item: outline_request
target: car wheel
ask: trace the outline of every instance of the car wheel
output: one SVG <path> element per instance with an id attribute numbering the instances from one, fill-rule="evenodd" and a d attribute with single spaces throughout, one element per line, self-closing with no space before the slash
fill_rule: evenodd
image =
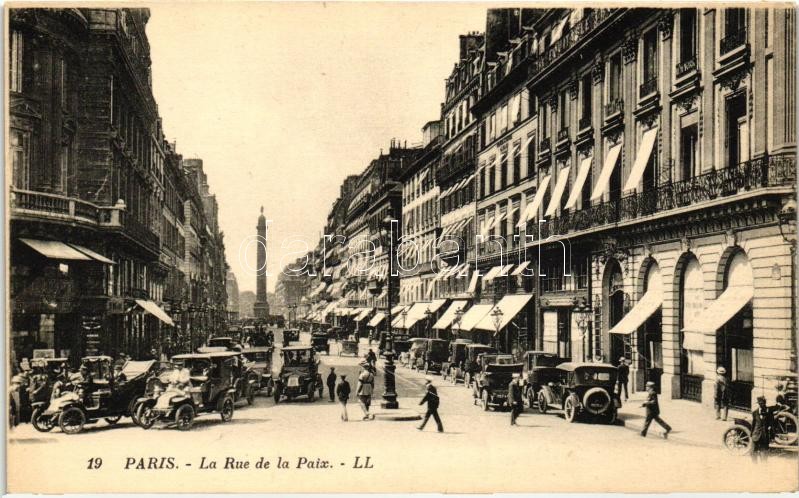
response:
<path id="1" fill-rule="evenodd" d="M 119 416 L 113 417 L 107 417 L 104 419 L 109 425 L 113 425 L 117 424 L 122 417 L 120 414 Z"/>
<path id="2" fill-rule="evenodd" d="M 223 401 L 222 408 L 220 412 L 221 418 L 223 422 L 228 422 L 233 419 L 234 407 L 234 402 L 230 397 L 226 397 Z"/>
<path id="3" fill-rule="evenodd" d="M 177 429 L 183 431 L 188 431 L 192 427 L 195 416 L 195 412 L 193 407 L 189 404 L 184 404 L 177 409 L 175 415 L 175 421 Z"/>
<path id="4" fill-rule="evenodd" d="M 793 445 L 797 443 L 797 420 L 796 416 L 789 412 L 784 411 L 774 415 L 774 439 L 777 444 L 788 446 Z"/>
<path id="5" fill-rule="evenodd" d="M 483 390 L 482 393 L 481 399 L 481 403 L 483 411 L 488 411 L 489 409 L 489 398 L 487 390 Z"/>
<path id="6" fill-rule="evenodd" d="M 753 443 L 751 437 L 751 432 L 747 427 L 736 425 L 726 430 L 723 435 L 723 443 L 727 450 L 737 455 L 747 455 L 752 449 Z"/>
<path id="7" fill-rule="evenodd" d="M 138 409 L 141 403 L 137 399 L 133 399 L 129 405 L 128 412 L 133 422 L 137 425 L 139 425 L 138 414 L 137 416 Z"/>
<path id="8" fill-rule="evenodd" d="M 46 408 L 42 406 L 35 408 L 31 416 L 31 422 L 33 426 L 37 431 L 42 432 L 48 432 L 52 430 L 55 425 L 54 417 L 47 415 L 48 416 L 42 415 Z"/>
<path id="9" fill-rule="evenodd" d="M 315 398 L 315 392 L 313 386 L 314 385 L 309 385 L 308 388 L 308 396 L 307 398 L 308 402 L 313 402 Z"/>
<path id="10" fill-rule="evenodd" d="M 137 405 L 136 414 L 136 423 L 141 427 L 146 430 L 151 428 L 154 424 L 156 420 L 156 416 L 152 412 L 152 408 L 151 403 L 141 403 Z"/>
<path id="11" fill-rule="evenodd" d="M 577 408 L 575 400 L 573 396 L 568 396 L 564 403 L 564 416 L 567 422 L 571 423 L 575 422 L 577 415 Z"/>
<path id="12" fill-rule="evenodd" d="M 66 434 L 76 434 L 81 432 L 86 422 L 86 418 L 84 413 L 81 409 L 74 406 L 70 406 L 59 415 L 59 425 L 62 431 Z"/>
<path id="13" fill-rule="evenodd" d="M 539 412 L 542 414 L 546 414 L 548 410 L 548 406 L 546 398 L 543 392 L 544 391 L 539 391 L 537 398 L 537 403 Z"/>
<path id="14" fill-rule="evenodd" d="M 525 408 L 529 408 L 532 409 L 534 405 L 534 395 L 533 391 L 531 387 L 528 387 L 525 391 L 523 397 Z"/>

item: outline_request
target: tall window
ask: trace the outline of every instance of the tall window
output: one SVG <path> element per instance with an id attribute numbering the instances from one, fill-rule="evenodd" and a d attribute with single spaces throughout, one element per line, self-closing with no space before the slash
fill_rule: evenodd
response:
<path id="1" fill-rule="evenodd" d="M 608 91 L 609 101 L 612 102 L 621 98 L 621 77 L 622 67 L 621 54 L 618 53 L 610 58 L 608 69 Z"/>
<path id="2" fill-rule="evenodd" d="M 649 94 L 656 90 L 655 81 L 657 77 L 657 29 L 652 29 L 644 35 L 643 44 L 643 83 L 641 95 Z"/>
<path id="3" fill-rule="evenodd" d="M 505 189 L 508 185 L 508 163 L 507 156 L 503 156 L 500 163 L 500 170 L 501 178 L 500 189 Z"/>
<path id="4" fill-rule="evenodd" d="M 9 47 L 9 87 L 11 91 L 22 92 L 23 58 L 23 37 L 21 32 L 17 31 L 11 31 Z"/>
<path id="5" fill-rule="evenodd" d="M 696 176 L 698 163 L 697 157 L 698 151 L 698 134 L 697 125 L 692 125 L 682 129 L 680 139 L 680 154 L 681 164 L 680 166 L 681 174 L 680 180 L 686 180 Z"/>
<path id="6" fill-rule="evenodd" d="M 565 89 L 561 91 L 559 98 L 559 116 L 560 120 L 559 123 L 560 125 L 559 130 L 563 130 L 567 129 L 568 125 L 567 112 L 567 101 L 568 103 L 567 90 Z"/>
<path id="7" fill-rule="evenodd" d="M 488 173 L 489 189 L 488 193 L 489 195 L 494 193 L 496 189 L 496 181 L 495 170 L 493 166 L 489 168 L 488 169 Z"/>
<path id="8" fill-rule="evenodd" d="M 527 173 L 528 177 L 533 175 L 535 168 L 534 169 L 535 161 L 535 140 L 528 138 L 527 153 Z"/>
<path id="9" fill-rule="evenodd" d="M 680 62 L 683 63 L 690 61 L 695 61 L 697 49 L 697 13 L 696 9 L 687 9 L 680 9 Z"/>
<path id="10" fill-rule="evenodd" d="M 746 25 L 745 16 L 746 16 L 745 9 L 741 8 L 730 8 L 725 10 L 725 29 L 724 36 L 727 37 L 738 34 L 745 30 Z"/>
<path id="11" fill-rule="evenodd" d="M 30 160 L 29 137 L 28 133 L 14 129 L 10 129 L 10 149 L 12 165 L 12 183 L 14 187 L 21 189 L 28 189 L 30 185 Z"/>
<path id="12" fill-rule="evenodd" d="M 549 137 L 549 122 L 548 124 L 549 116 L 549 105 L 544 103 L 541 107 L 542 113 L 542 118 L 540 122 L 541 134 L 542 139 Z"/>
<path id="13" fill-rule="evenodd" d="M 585 128 L 589 127 L 591 123 L 592 111 L 592 79 L 590 73 L 586 73 L 581 80 L 581 102 L 580 127 Z"/>
<path id="14" fill-rule="evenodd" d="M 62 108 L 66 109 L 68 106 L 68 74 L 67 61 L 62 58 L 59 62 L 59 79 L 61 103 Z"/>
<path id="15" fill-rule="evenodd" d="M 482 168 L 480 171 L 479 181 L 480 185 L 480 198 L 484 198 L 486 195 L 486 169 Z"/>
<path id="16" fill-rule="evenodd" d="M 521 178 L 521 152 L 519 148 L 513 155 L 513 175 L 511 179 L 511 183 L 518 183 Z"/>
<path id="17" fill-rule="evenodd" d="M 70 165 L 70 144 L 61 144 L 61 147 L 59 161 L 59 168 L 58 189 L 61 193 L 66 194 L 68 193 L 68 184 Z"/>
<path id="18" fill-rule="evenodd" d="M 736 165 L 743 161 L 748 160 L 749 152 L 749 141 L 748 124 L 746 112 L 746 97 L 744 93 L 740 93 L 726 100 L 726 125 L 727 165 L 732 166 Z"/>

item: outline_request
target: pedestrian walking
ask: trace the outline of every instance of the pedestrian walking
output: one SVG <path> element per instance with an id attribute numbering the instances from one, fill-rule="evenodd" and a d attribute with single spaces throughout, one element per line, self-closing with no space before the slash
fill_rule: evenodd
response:
<path id="1" fill-rule="evenodd" d="M 361 366 L 363 367 L 358 379 L 357 393 L 360 404 L 364 414 L 363 420 L 369 420 L 374 419 L 374 415 L 369 413 L 374 384 L 374 375 L 372 367 L 369 363 L 362 363 Z"/>
<path id="2" fill-rule="evenodd" d="M 521 375 L 517 373 L 514 373 L 508 387 L 508 403 L 511 409 L 511 425 L 513 426 L 517 425 L 516 421 L 523 410 L 522 385 Z"/>
<path id="3" fill-rule="evenodd" d="M 751 437 L 753 445 L 751 453 L 752 460 L 756 463 L 759 461 L 766 462 L 768 455 L 770 439 L 774 424 L 774 419 L 772 411 L 766 404 L 766 398 L 760 395 L 757 399 L 758 406 L 752 413 L 752 432 Z"/>
<path id="4" fill-rule="evenodd" d="M 647 401 L 641 405 L 646 408 L 646 417 L 641 434 L 642 437 L 646 437 L 650 425 L 653 420 L 663 427 L 664 431 L 663 435 L 664 439 L 668 439 L 668 434 L 673 430 L 660 416 L 659 404 L 654 382 L 649 381 L 646 383 L 647 395 Z"/>
<path id="5" fill-rule="evenodd" d="M 329 394 L 330 402 L 335 402 L 335 393 L 334 393 L 336 385 L 337 376 L 335 372 L 335 368 L 331 366 L 330 371 L 327 377 L 326 382 L 328 389 Z"/>
<path id="6" fill-rule="evenodd" d="M 622 389 L 624 390 L 624 399 L 626 402 L 629 398 L 628 393 L 629 370 L 629 366 L 624 355 L 619 360 L 617 383 L 617 389 L 619 397 L 621 399 Z"/>
<path id="7" fill-rule="evenodd" d="M 373 350 L 370 348 L 368 353 L 367 354 L 367 361 L 371 364 L 372 368 L 375 368 L 377 358 Z"/>
<path id="8" fill-rule="evenodd" d="M 717 368 L 717 375 L 715 380 L 714 393 L 714 401 L 716 420 L 722 419 L 721 415 L 723 411 L 723 420 L 726 422 L 728 415 L 731 393 L 729 387 L 729 382 L 726 376 L 726 369 L 721 366 Z"/>
<path id="9" fill-rule="evenodd" d="M 349 382 L 346 379 L 346 375 L 342 373 L 341 379 L 336 388 L 336 394 L 342 407 L 342 411 L 341 416 L 342 421 L 348 421 L 347 407 L 347 403 L 350 395 L 351 389 Z"/>
<path id="10" fill-rule="evenodd" d="M 427 403 L 427 409 L 421 425 L 416 429 L 422 431 L 431 416 L 433 417 L 437 425 L 438 432 L 443 432 L 444 430 L 440 417 L 437 411 L 440 403 L 440 399 L 437 393 L 437 389 L 432 383 L 433 379 L 429 376 L 425 376 L 426 392 L 419 404 L 420 405 Z"/>

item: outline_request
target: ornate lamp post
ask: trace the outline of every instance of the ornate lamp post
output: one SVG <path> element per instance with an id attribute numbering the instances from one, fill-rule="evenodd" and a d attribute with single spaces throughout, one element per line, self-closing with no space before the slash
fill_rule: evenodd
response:
<path id="1" fill-rule="evenodd" d="M 495 327 L 495 342 L 499 342 L 499 332 L 501 328 L 502 322 L 502 318 L 504 314 L 501 309 L 497 306 L 491 314 L 492 319 Z"/>
<path id="2" fill-rule="evenodd" d="M 424 313 L 425 313 L 427 329 L 427 337 L 431 339 L 432 332 L 432 328 L 431 317 L 433 313 L 428 306 Z"/>
<path id="3" fill-rule="evenodd" d="M 392 230 L 392 217 L 390 211 L 382 222 L 380 233 L 382 246 L 388 248 L 388 273 L 386 277 L 387 285 L 386 335 L 386 340 L 384 354 L 385 359 L 384 368 L 384 388 L 383 401 L 380 406 L 385 409 L 398 409 L 399 407 L 395 386 L 395 371 L 396 367 L 394 363 L 393 335 L 391 327 L 392 321 L 391 311 L 392 307 L 393 288 L 392 275 L 394 264 L 395 251 L 394 242 L 394 234 Z M 403 327 L 406 314 L 406 312 L 403 312 Z"/>
<path id="4" fill-rule="evenodd" d="M 585 300 L 578 302 L 575 299 L 575 320 L 581 334 L 582 354 L 582 360 L 585 361 L 593 359 L 593 354 L 591 350 L 592 343 L 590 333 L 590 327 L 592 312 L 590 305 L 587 304 Z"/>
<path id="5" fill-rule="evenodd" d="M 464 313 L 461 307 L 458 307 L 455 312 L 455 317 L 453 321 L 453 326 L 456 330 L 456 338 L 458 338 L 460 333 L 460 326 L 462 319 Z"/>

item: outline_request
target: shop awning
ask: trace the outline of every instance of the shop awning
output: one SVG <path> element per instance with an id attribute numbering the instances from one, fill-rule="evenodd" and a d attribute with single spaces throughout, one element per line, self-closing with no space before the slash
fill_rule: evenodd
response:
<path id="1" fill-rule="evenodd" d="M 697 319 L 685 325 L 683 332 L 687 333 L 710 334 L 714 333 L 724 325 L 748 303 L 753 298 L 753 287 L 749 285 L 729 286 L 718 298 L 707 305 Z"/>
<path id="2" fill-rule="evenodd" d="M 355 316 L 355 321 L 359 322 L 365 319 L 371 313 L 373 308 L 363 308 L 363 310 L 362 308 L 356 317 Z"/>
<path id="3" fill-rule="evenodd" d="M 492 314 L 496 309 L 501 310 L 502 314 L 499 326 L 499 330 L 503 329 L 513 320 L 532 298 L 532 294 L 515 294 L 504 296 L 483 318 L 476 326 L 477 329 L 491 331 L 497 330 Z"/>
<path id="4" fill-rule="evenodd" d="M 467 331 L 471 331 L 491 310 L 493 306 L 489 304 L 477 304 L 468 309 L 463 316 L 458 330 Z"/>
<path id="5" fill-rule="evenodd" d="M 590 173 L 593 156 L 588 156 L 582 160 L 568 199 L 565 208 L 570 209 L 575 207 L 579 198 L 581 197 L 583 187 L 589 173 Z M 585 209 L 587 206 L 583 206 Z"/>
<path id="6" fill-rule="evenodd" d="M 370 327 L 378 327 L 382 322 L 385 318 L 385 313 L 381 312 L 377 312 L 368 323 L 367 326 Z"/>
<path id="7" fill-rule="evenodd" d="M 468 303 L 464 300 L 455 300 L 450 305 L 440 318 L 435 323 L 432 328 L 441 330 L 446 329 L 450 326 L 457 316 L 457 310 L 459 309 L 465 312 L 465 309 Z"/>
<path id="8" fill-rule="evenodd" d="M 657 135 L 658 127 L 654 127 L 643 134 L 641 143 L 634 163 L 623 189 L 625 191 L 637 189 L 639 183 L 642 177 L 650 158 Z"/>
<path id="9" fill-rule="evenodd" d="M 431 302 L 429 306 L 429 310 L 433 313 L 435 313 L 446 303 L 446 299 L 436 299 Z"/>
<path id="10" fill-rule="evenodd" d="M 612 334 L 618 334 L 629 335 L 638 329 L 651 316 L 662 306 L 662 294 L 657 290 L 653 289 L 647 291 L 628 313 L 613 327 L 608 332 Z"/>
<path id="11" fill-rule="evenodd" d="M 493 267 L 487 272 L 483 278 L 484 282 L 489 282 L 493 280 L 502 270 L 504 267 L 504 265 L 498 265 Z"/>
<path id="12" fill-rule="evenodd" d="M 149 313 L 153 315 L 167 325 L 174 326 L 174 323 L 167 313 L 154 302 L 148 300 L 136 299 L 135 302 L 142 308 Z"/>
<path id="13" fill-rule="evenodd" d="M 554 214 L 559 206 L 564 192 L 569 179 L 570 167 L 566 166 L 559 171 L 556 183 L 548 206 L 545 212 L 545 216 L 550 216 Z"/>
<path id="14" fill-rule="evenodd" d="M 394 316 L 398 315 L 398 314 L 407 309 L 411 306 L 408 305 L 396 305 L 398 306 L 394 306 L 391 310 L 391 315 Z"/>
<path id="15" fill-rule="evenodd" d="M 407 314 L 403 317 L 402 313 L 396 315 L 392 323 L 392 327 L 405 329 L 409 329 L 415 325 L 418 321 L 426 318 L 426 311 L 431 304 L 430 302 L 416 302 L 407 310 Z"/>
<path id="16" fill-rule="evenodd" d="M 529 261 L 525 261 L 517 266 L 511 274 L 512 276 L 516 276 L 519 275 L 529 266 L 531 262 Z"/>
<path id="17" fill-rule="evenodd" d="M 607 189 L 610 178 L 618 160 L 622 145 L 619 144 L 614 146 L 609 150 L 590 199 L 592 201 L 602 198 Z"/>
<path id="18" fill-rule="evenodd" d="M 82 252 L 62 242 L 57 241 L 20 238 L 19 240 L 30 247 L 37 252 L 49 259 L 64 260 L 91 261 L 93 258 Z"/>
<path id="19" fill-rule="evenodd" d="M 83 246 L 76 244 L 70 244 L 69 245 L 74 248 L 90 257 L 95 260 L 102 263 L 106 264 L 115 265 L 116 263 L 108 258 L 93 251 Z"/>
<path id="20" fill-rule="evenodd" d="M 480 276 L 478 271 L 474 271 L 474 273 L 473 273 L 468 287 L 467 292 L 472 293 L 476 291 L 478 280 Z"/>
<path id="21" fill-rule="evenodd" d="M 526 226 L 527 222 L 537 218 L 538 209 L 543 201 L 544 196 L 549 186 L 551 175 L 546 175 L 541 181 L 538 189 L 531 203 L 527 205 L 520 219 L 519 223 L 516 224 L 517 228 L 522 228 Z"/>

